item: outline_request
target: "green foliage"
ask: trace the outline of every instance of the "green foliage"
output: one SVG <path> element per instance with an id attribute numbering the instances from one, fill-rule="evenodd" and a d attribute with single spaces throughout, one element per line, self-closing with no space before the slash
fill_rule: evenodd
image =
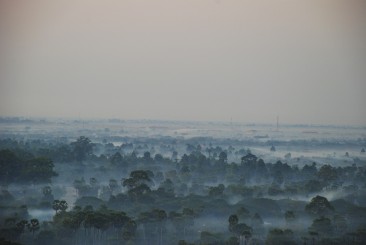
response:
<path id="1" fill-rule="evenodd" d="M 32 233 L 34 237 L 35 232 L 39 230 L 40 228 L 40 224 L 38 220 L 39 219 L 31 219 L 29 223 L 27 223 L 27 227 L 30 232 L 32 232 Z"/>
<path id="2" fill-rule="evenodd" d="M 101 233 L 106 232 L 109 228 L 113 228 L 113 230 L 121 235 L 116 237 L 121 237 L 121 239 L 128 240 L 132 239 L 134 237 L 137 227 L 136 221 L 134 221 L 123 212 L 111 210 L 105 207 L 101 207 L 99 210 L 95 211 L 91 208 L 76 208 L 69 212 L 63 212 L 57 213 L 54 217 L 53 222 L 57 230 L 72 231 L 69 235 L 76 234 L 75 232 L 80 229 L 82 229 L 90 231 L 97 230 Z M 82 233 L 87 236 L 90 233 Z M 98 237 L 101 239 L 101 236 Z M 73 237 L 69 237 L 70 239 Z M 86 237 L 83 239 L 87 239 Z"/>
<path id="3" fill-rule="evenodd" d="M 72 148 L 73 146 L 72 152 L 74 156 L 74 157 L 77 161 L 82 162 L 88 155 L 92 153 L 93 145 L 90 139 L 84 136 L 80 136 L 76 141 L 71 143 Z"/>
<path id="4" fill-rule="evenodd" d="M 68 206 L 67 202 L 64 200 L 54 200 L 53 204 L 52 202 L 52 207 L 56 212 L 57 215 L 57 211 L 65 212 L 67 210 Z"/>
<path id="5" fill-rule="evenodd" d="M 327 199 L 327 198 L 317 195 L 316 197 L 312 198 L 311 202 L 305 206 L 305 211 L 312 215 L 319 216 L 328 214 L 333 211 L 334 211 L 334 207 L 331 205 Z"/>
<path id="6" fill-rule="evenodd" d="M 19 180 L 21 176 L 23 164 L 22 162 L 12 151 L 8 150 L 1 150 L 0 153 L 0 181 L 2 185 L 8 184 L 14 182 L 19 181 Z"/>
<path id="7" fill-rule="evenodd" d="M 233 214 L 235 215 L 230 215 L 229 220 L 228 218 L 229 226 L 229 231 L 231 227 L 238 224 L 239 220 L 237 216 L 238 215 Z"/>
<path id="8" fill-rule="evenodd" d="M 137 170 L 136 171 L 132 171 L 130 174 L 130 178 L 123 180 L 122 186 L 123 184 L 123 186 L 128 188 L 128 193 L 129 197 L 133 200 L 136 200 L 140 198 L 144 195 L 151 192 L 150 186 L 152 183 L 151 177 L 153 177 L 153 173 L 151 171 Z"/>
<path id="9" fill-rule="evenodd" d="M 312 224 L 309 228 L 309 232 L 314 232 L 323 235 L 331 235 L 333 232 L 333 227 L 330 219 L 322 216 L 322 217 L 315 219 L 314 219 Z"/>
<path id="10" fill-rule="evenodd" d="M 337 169 L 329 165 L 324 165 L 319 169 L 318 173 L 318 177 L 326 183 L 329 184 L 338 179 L 338 175 L 336 170 Z"/>
<path id="11" fill-rule="evenodd" d="M 12 183 L 31 183 L 35 184 L 42 183 L 50 183 L 52 177 L 57 176 L 57 175 L 53 170 L 54 166 L 52 161 L 50 159 L 38 157 L 38 158 L 23 159 L 15 155 L 12 151 L 8 150 L 0 150 L 0 180 L 1 184 L 6 185 Z"/>
<path id="12" fill-rule="evenodd" d="M 223 153 L 222 151 L 219 155 L 219 162 L 226 163 L 227 161 L 227 153 L 223 151 Z"/>
<path id="13" fill-rule="evenodd" d="M 9 218 L 5 220 L 4 225 L 0 230 L 0 238 L 3 238 L 11 241 L 18 240 L 21 235 L 25 230 L 25 229 L 28 225 L 28 221 L 24 220 L 20 221 L 21 222 L 16 223 L 16 218 Z"/>
<path id="14" fill-rule="evenodd" d="M 241 163 L 245 165 L 247 165 L 255 163 L 257 160 L 257 156 L 254 155 L 250 153 L 248 153 L 248 154 L 242 157 L 241 159 Z"/>

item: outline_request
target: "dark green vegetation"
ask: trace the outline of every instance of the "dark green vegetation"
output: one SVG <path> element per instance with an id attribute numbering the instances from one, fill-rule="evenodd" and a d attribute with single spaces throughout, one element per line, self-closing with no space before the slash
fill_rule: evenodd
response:
<path id="1" fill-rule="evenodd" d="M 9 150 L 0 150 L 0 181 L 1 185 L 7 185 L 13 183 L 35 184 L 40 183 L 51 183 L 51 177 L 58 176 L 53 170 L 54 165 L 50 159 L 42 157 L 34 157 L 30 154 L 26 152 L 17 155 L 13 152 Z"/>
<path id="2" fill-rule="evenodd" d="M 282 160 L 267 162 L 243 147 L 236 149 L 232 146 L 215 146 L 205 138 L 183 143 L 174 139 L 151 140 L 147 139 L 125 142 L 119 147 L 105 140 L 94 144 L 87 136 L 71 140 L 24 140 L 0 139 L 0 181 L 1 185 L 0 204 L 0 244 L 73 244 L 77 245 L 88 244 L 242 244 L 364 244 L 366 240 L 366 165 L 354 164 L 335 167 L 329 164 L 306 163 L 301 166 L 289 164 Z M 290 159 L 292 154 L 286 154 L 286 159 Z M 267 151 L 276 152 L 271 146 Z M 241 159 L 234 162 L 228 159 Z M 50 214 L 46 218 L 43 213 Z"/>

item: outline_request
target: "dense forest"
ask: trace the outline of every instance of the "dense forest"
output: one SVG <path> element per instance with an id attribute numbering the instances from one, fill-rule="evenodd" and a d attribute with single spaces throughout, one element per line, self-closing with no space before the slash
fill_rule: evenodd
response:
<path id="1" fill-rule="evenodd" d="M 266 161 L 241 143 L 223 144 L 224 140 L 204 137 L 185 139 L 174 137 L 129 138 L 120 144 L 113 144 L 113 137 L 93 141 L 85 136 L 58 138 L 44 136 L 37 139 L 22 138 L 18 136 L 0 138 L 0 232 L 1 244 L 32 244 L 36 245 L 61 244 L 83 245 L 146 244 L 313 244 L 364 244 L 366 240 L 366 166 L 361 157 L 340 165 L 324 164 L 307 158 L 307 162 L 291 156 L 290 152 L 272 162 Z M 282 142 L 268 141 L 268 154 L 274 154 Z M 360 146 L 360 155 L 365 154 Z M 351 158 L 346 151 L 345 157 Z"/>

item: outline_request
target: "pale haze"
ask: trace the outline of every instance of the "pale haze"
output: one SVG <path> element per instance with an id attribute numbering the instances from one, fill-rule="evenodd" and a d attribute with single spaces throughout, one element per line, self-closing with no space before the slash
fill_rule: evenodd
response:
<path id="1" fill-rule="evenodd" d="M 145 119 L 214 121 L 252 122 L 275 123 L 277 115 L 282 123 L 366 125 L 366 2 L 361 0 L 308 1 L 182 0 L 105 0 L 101 1 L 91 0 L 56 1 L 37 0 L 33 1 L 0 1 L 0 82 L 0 116 Z"/>

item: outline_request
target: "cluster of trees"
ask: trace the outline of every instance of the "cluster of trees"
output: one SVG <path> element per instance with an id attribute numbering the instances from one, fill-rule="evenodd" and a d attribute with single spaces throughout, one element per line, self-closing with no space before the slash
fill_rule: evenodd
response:
<path id="1" fill-rule="evenodd" d="M 27 231 L 29 231 L 32 235 L 34 239 L 35 234 L 40 228 L 40 223 L 38 219 L 24 220 L 17 221 L 17 219 L 15 218 L 9 218 L 4 221 L 4 224 L 0 230 L 0 237 L 4 239 L 5 240 L 14 241 L 18 241 L 21 235 Z"/>
<path id="2" fill-rule="evenodd" d="M 92 206 L 86 206 L 83 208 L 76 206 L 69 212 L 62 210 L 55 215 L 53 219 L 53 225 L 51 231 L 55 234 L 55 238 L 58 242 L 54 241 L 49 244 L 71 244 L 107 244 L 108 239 L 113 240 L 113 244 L 123 243 L 132 239 L 135 237 L 137 226 L 136 222 L 124 212 L 111 210 L 105 206 L 101 206 L 98 210 L 94 210 Z M 68 234 L 66 238 L 64 234 Z"/>
<path id="3" fill-rule="evenodd" d="M 92 143 L 90 139 L 84 136 L 81 136 L 74 141 L 68 144 L 64 142 L 58 142 L 51 144 L 47 144 L 46 142 L 39 140 L 35 140 L 27 142 L 19 141 L 21 142 L 10 140 L 11 139 L 0 140 L 0 147 L 3 149 L 9 149 L 17 155 L 28 158 L 33 156 L 46 158 L 58 162 L 82 162 L 91 156 L 93 152 L 93 148 L 95 144 Z"/>
<path id="4" fill-rule="evenodd" d="M 20 156 L 9 150 L 0 150 L 0 184 L 4 186 L 8 185 L 12 183 L 30 183 L 34 184 L 43 183 L 50 183 L 52 177 L 57 176 L 57 173 L 53 171 L 54 165 L 51 159 L 40 157 L 36 158 L 29 154 L 25 156 Z"/>

